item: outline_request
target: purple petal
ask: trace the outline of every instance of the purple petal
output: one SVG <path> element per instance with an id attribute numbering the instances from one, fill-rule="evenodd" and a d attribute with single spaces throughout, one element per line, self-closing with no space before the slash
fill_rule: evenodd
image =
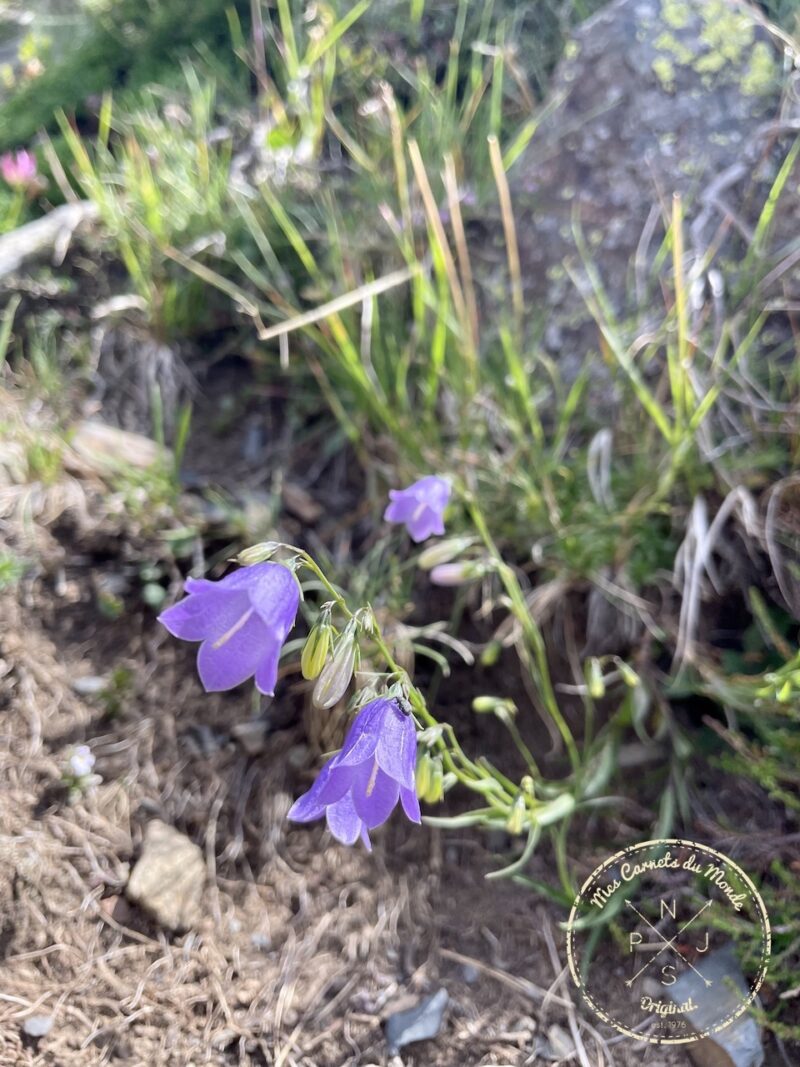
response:
<path id="1" fill-rule="evenodd" d="M 278 666 L 281 649 L 280 643 L 272 641 L 255 672 L 255 683 L 258 691 L 265 695 L 274 695 L 278 672 Z"/>
<path id="2" fill-rule="evenodd" d="M 207 692 L 229 690 L 244 682 L 254 674 L 274 643 L 274 637 L 252 608 L 247 608 L 236 620 L 233 625 L 218 638 L 205 640 L 199 650 L 197 664 L 201 681 Z"/>
<path id="3" fill-rule="evenodd" d="M 206 579 L 187 578 L 184 583 L 185 592 L 188 594 L 218 593 L 220 589 L 224 589 L 224 579 L 220 581 L 214 581 Z"/>
<path id="4" fill-rule="evenodd" d="M 413 823 L 421 823 L 421 815 L 418 796 L 414 787 L 410 788 L 401 788 L 400 793 L 401 804 L 406 815 Z"/>
<path id="5" fill-rule="evenodd" d="M 387 521 L 398 523 L 405 523 L 411 518 L 418 505 L 418 501 L 412 496 L 408 496 L 406 491 L 400 491 L 390 490 L 391 503 L 386 507 L 383 518 Z"/>
<path id="6" fill-rule="evenodd" d="M 390 503 L 384 513 L 385 520 L 405 524 L 410 535 L 415 542 L 419 542 L 434 534 L 444 534 L 443 514 L 451 494 L 451 485 L 446 479 L 433 475 L 420 479 L 404 490 L 390 490 Z"/>
<path id="7" fill-rule="evenodd" d="M 444 523 L 441 512 L 435 510 L 428 505 L 421 505 L 412 518 L 407 521 L 407 528 L 412 540 L 418 543 L 425 540 L 432 535 L 442 535 L 445 531 Z"/>
<path id="8" fill-rule="evenodd" d="M 323 815 L 327 806 L 336 803 L 350 789 L 352 781 L 352 771 L 342 768 L 337 771 L 336 756 L 323 767 L 311 788 L 295 801 L 287 816 L 291 821 L 300 822 L 314 821 Z"/>
<path id="9" fill-rule="evenodd" d="M 215 639 L 229 630 L 248 608 L 248 600 L 244 594 L 231 591 L 220 591 L 215 588 L 216 583 L 190 580 L 186 584 L 188 589 L 190 581 L 193 586 L 202 584 L 204 590 L 195 594 L 190 591 L 190 595 L 159 615 L 159 620 L 173 636 L 186 641 L 199 641 L 208 638 Z M 211 591 L 206 591 L 206 587 L 211 587 Z"/>
<path id="10" fill-rule="evenodd" d="M 368 829 L 373 829 L 386 821 L 397 803 L 399 794 L 399 785 L 395 780 L 380 769 L 375 760 L 360 767 L 353 783 L 351 794 L 356 812 Z"/>
<path id="11" fill-rule="evenodd" d="M 412 717 L 403 713 L 395 702 L 391 702 L 391 712 L 385 716 L 376 750 L 376 756 L 379 767 L 405 788 L 413 788 L 415 779 L 416 747 L 416 731 Z"/>
<path id="12" fill-rule="evenodd" d="M 344 765 L 356 766 L 371 760 L 375 752 L 386 715 L 392 707 L 392 702 L 381 697 L 366 704 L 356 716 L 347 734 L 341 751 L 337 759 Z"/>
<path id="13" fill-rule="evenodd" d="M 410 487 L 415 493 L 418 499 L 423 500 L 433 508 L 442 511 L 448 503 L 452 489 L 450 483 L 445 479 L 438 476 L 426 476 Z"/>
<path id="14" fill-rule="evenodd" d="M 300 589 L 294 576 L 289 569 L 281 564 L 269 561 L 241 568 L 224 578 L 220 584 L 232 589 L 246 589 L 251 602 L 264 622 L 274 631 L 278 640 L 282 642 L 294 623 L 300 600 Z"/>
<path id="15" fill-rule="evenodd" d="M 350 794 L 347 794 L 327 809 L 327 825 L 334 837 L 342 843 L 348 845 L 354 844 L 362 832 L 363 824 L 356 811 Z"/>

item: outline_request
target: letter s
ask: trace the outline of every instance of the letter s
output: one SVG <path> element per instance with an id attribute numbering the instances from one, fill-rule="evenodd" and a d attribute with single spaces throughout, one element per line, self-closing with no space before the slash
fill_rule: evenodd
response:
<path id="1" fill-rule="evenodd" d="M 662 977 L 661 984 L 667 986 L 669 986 L 676 983 L 675 972 L 675 968 L 671 965 L 665 965 L 661 970 Z"/>

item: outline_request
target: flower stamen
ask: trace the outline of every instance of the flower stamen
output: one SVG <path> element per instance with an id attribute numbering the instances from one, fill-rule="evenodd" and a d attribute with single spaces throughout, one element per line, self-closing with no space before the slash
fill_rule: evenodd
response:
<path id="1" fill-rule="evenodd" d="M 366 797 L 370 797 L 375 789 L 379 768 L 377 758 L 374 761 L 369 781 L 368 781 L 365 793 Z"/>
<path id="2" fill-rule="evenodd" d="M 212 648 L 217 650 L 227 643 L 247 622 L 254 612 L 254 608 L 250 607 L 231 628 L 213 643 Z"/>

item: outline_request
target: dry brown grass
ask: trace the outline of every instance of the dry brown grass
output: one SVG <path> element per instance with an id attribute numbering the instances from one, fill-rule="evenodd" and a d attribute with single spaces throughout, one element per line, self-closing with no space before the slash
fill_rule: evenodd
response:
<path id="1" fill-rule="evenodd" d="M 330 845 L 319 828 L 289 830 L 283 816 L 310 771 L 297 694 L 290 689 L 284 700 L 298 704 L 296 720 L 268 736 L 264 752 L 249 758 L 233 740 L 231 727 L 251 716 L 250 694 L 205 697 L 195 680 L 190 652 L 165 639 L 151 618 L 137 612 L 111 624 L 94 608 L 92 568 L 67 555 L 59 582 L 48 576 L 0 598 L 0 705 L 3 727 L 0 743 L 0 1064 L 78 1066 L 110 1063 L 140 1065 L 259 1064 L 318 1067 L 385 1062 L 381 1019 L 401 996 L 419 995 L 445 984 L 452 1001 L 440 1040 L 406 1051 L 406 1064 L 520 1064 L 531 1062 L 532 1042 L 554 1022 L 574 1029 L 589 1065 L 611 1062 L 577 1008 L 558 962 L 556 915 L 522 889 L 482 881 L 491 860 L 478 837 L 445 836 L 392 822 L 372 855 Z M 167 934 L 125 901 L 124 885 L 147 819 L 155 815 L 180 828 L 204 848 L 209 872 L 202 924 L 182 937 Z M 104 782 L 90 795 L 70 805 L 59 781 L 70 746 L 90 740 Z M 72 684 L 80 674 L 105 675 L 122 665 L 131 669 L 132 684 L 118 716 L 108 719 L 101 700 L 81 699 Z M 633 1047 L 630 1060 L 620 1046 L 610 1050 L 616 1064 L 682 1062 Z M 24 1021 L 32 1015 L 54 1015 L 51 1032 L 36 1043 L 23 1036 Z"/>

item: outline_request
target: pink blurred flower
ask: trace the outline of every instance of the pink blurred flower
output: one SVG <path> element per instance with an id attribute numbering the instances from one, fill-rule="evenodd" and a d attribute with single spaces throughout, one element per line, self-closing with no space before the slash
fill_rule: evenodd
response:
<path id="1" fill-rule="evenodd" d="M 13 153 L 4 153 L 0 159 L 0 174 L 5 182 L 14 189 L 22 190 L 31 187 L 37 180 L 37 163 L 33 154 L 24 149 Z"/>

